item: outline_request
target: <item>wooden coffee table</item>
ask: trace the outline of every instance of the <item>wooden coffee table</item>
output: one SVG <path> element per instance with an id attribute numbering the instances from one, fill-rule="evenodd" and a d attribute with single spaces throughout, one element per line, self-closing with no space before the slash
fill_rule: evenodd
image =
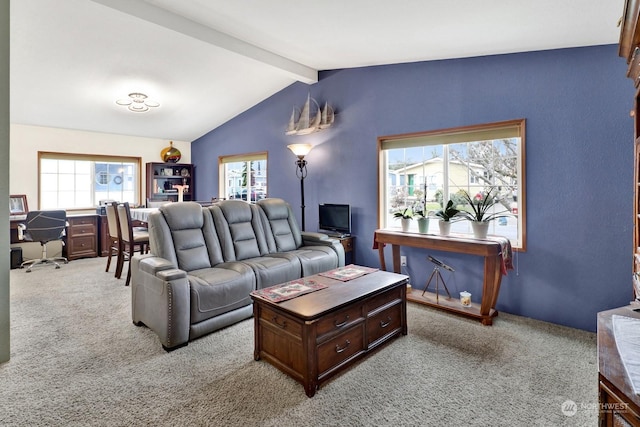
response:
<path id="1" fill-rule="evenodd" d="M 304 278 L 328 285 L 327 288 L 276 303 L 254 296 L 255 347 L 254 360 L 264 359 L 302 384 L 308 397 L 312 397 L 321 384 L 394 337 L 407 334 L 406 293 L 407 276 L 384 271 L 377 271 L 345 282 L 318 275 Z"/>

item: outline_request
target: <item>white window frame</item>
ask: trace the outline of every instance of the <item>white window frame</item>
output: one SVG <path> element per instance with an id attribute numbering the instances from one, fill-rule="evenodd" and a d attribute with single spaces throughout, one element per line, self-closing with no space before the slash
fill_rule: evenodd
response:
<path id="1" fill-rule="evenodd" d="M 110 199 L 122 202 L 126 201 L 134 205 L 140 205 L 142 160 L 138 157 L 116 156 L 52 152 L 40 152 L 38 154 L 38 203 L 39 209 L 64 209 L 68 211 L 94 209 L 98 206 L 100 200 Z M 121 174 L 108 174 L 106 181 L 108 185 L 112 182 L 121 189 L 107 187 L 103 192 L 98 187 L 98 175 L 103 172 L 96 172 L 96 164 L 106 164 L 120 168 Z M 43 161 L 48 163 L 55 162 L 57 165 L 54 172 L 44 165 Z"/>
<path id="2" fill-rule="evenodd" d="M 512 247 L 520 251 L 526 251 L 526 208 L 525 163 L 525 119 L 518 119 L 508 121 L 408 134 L 384 136 L 378 138 L 379 170 L 379 183 L 378 224 L 379 228 L 395 229 L 401 226 L 400 221 L 393 221 L 392 208 L 392 195 L 389 190 L 391 186 L 389 179 L 389 163 L 388 152 L 395 149 L 414 148 L 442 149 L 442 163 L 443 177 L 441 181 L 444 203 L 450 199 L 449 184 L 449 174 L 451 161 L 448 154 L 448 147 L 454 144 L 458 144 L 481 141 L 496 141 L 512 138 L 519 138 L 519 146 L 516 163 L 517 175 L 517 182 L 514 197 L 517 215 L 508 220 L 516 223 L 515 237 L 510 236 Z M 473 234 L 469 224 L 458 224 L 457 232 L 465 234 Z M 437 227 L 437 216 L 430 221 L 429 233 L 436 233 Z M 492 221 L 490 234 L 500 234 L 501 229 L 497 228 L 497 221 Z M 469 188 L 479 185 L 474 183 L 469 179 Z M 421 180 L 416 178 L 416 185 L 420 184 Z M 417 231 L 416 220 L 412 226 Z"/>
<path id="3" fill-rule="evenodd" d="M 268 189 L 268 152 L 258 152 L 254 153 L 250 153 L 220 156 L 218 160 L 219 182 L 219 188 L 218 193 L 220 198 L 225 199 L 237 199 L 246 200 L 253 203 L 262 198 L 266 198 Z M 242 186 L 242 168 L 239 164 L 243 164 L 247 171 L 252 171 L 253 179 L 247 180 L 246 185 Z M 264 162 L 264 167 L 252 170 L 252 164 L 255 162 Z M 246 199 L 242 199 L 242 194 L 250 195 L 255 193 L 256 197 L 246 197 Z M 230 171 L 231 164 L 238 164 Z M 241 197 L 237 197 L 239 193 Z"/>

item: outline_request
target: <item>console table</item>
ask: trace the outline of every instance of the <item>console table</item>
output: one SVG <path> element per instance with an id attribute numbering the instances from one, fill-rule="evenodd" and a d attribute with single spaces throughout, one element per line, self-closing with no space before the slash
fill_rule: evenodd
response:
<path id="1" fill-rule="evenodd" d="M 392 245 L 393 269 L 395 273 L 401 273 L 400 254 L 400 247 L 404 246 L 467 254 L 484 257 L 484 278 L 481 302 L 479 306 L 474 303 L 469 307 L 462 307 L 458 298 L 437 297 L 435 293 L 427 291 L 422 296 L 423 290 L 413 289 L 407 296 L 407 300 L 434 307 L 480 320 L 483 325 L 492 325 L 492 318 L 499 314 L 495 309 L 502 278 L 501 264 L 502 248 L 500 242 L 453 236 L 445 236 L 421 234 L 379 229 L 374 232 L 374 247 L 379 250 L 380 265 L 382 270 L 386 270 L 386 266 L 384 254 L 384 246 L 388 244 Z"/>

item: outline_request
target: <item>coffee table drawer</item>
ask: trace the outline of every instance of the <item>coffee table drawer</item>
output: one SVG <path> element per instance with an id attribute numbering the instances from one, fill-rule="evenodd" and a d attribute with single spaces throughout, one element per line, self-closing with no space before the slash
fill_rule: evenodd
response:
<path id="1" fill-rule="evenodd" d="M 392 289 L 371 298 L 367 300 L 365 309 L 367 313 L 372 312 L 385 305 L 394 302 L 401 302 L 402 298 L 402 288 L 396 287 Z"/>
<path id="2" fill-rule="evenodd" d="M 302 324 L 288 317 L 279 314 L 273 311 L 267 307 L 263 307 L 260 311 L 260 318 L 268 323 L 273 326 L 283 331 L 285 331 L 297 337 L 302 337 Z"/>
<path id="3" fill-rule="evenodd" d="M 364 322 L 339 335 L 323 344 L 318 347 L 318 372 L 321 374 L 333 367 L 338 365 L 352 356 L 364 350 L 364 345 L 363 341 L 364 333 Z"/>
<path id="4" fill-rule="evenodd" d="M 402 325 L 402 308 L 401 304 L 395 304 L 379 312 L 367 319 L 367 345 L 371 344 L 383 337 L 389 334 L 399 331 Z"/>
<path id="5" fill-rule="evenodd" d="M 353 324 L 353 322 L 363 318 L 362 313 L 362 304 L 353 306 L 347 308 L 330 314 L 318 321 L 317 328 L 317 332 L 318 340 L 321 340 L 323 336 L 332 332 L 343 330 Z"/>

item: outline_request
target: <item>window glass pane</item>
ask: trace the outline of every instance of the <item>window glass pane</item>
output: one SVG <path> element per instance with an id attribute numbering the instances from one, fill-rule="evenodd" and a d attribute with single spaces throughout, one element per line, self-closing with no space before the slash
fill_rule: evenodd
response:
<path id="1" fill-rule="evenodd" d="M 489 193 L 497 202 L 487 213 L 496 215 L 509 214 L 504 218 L 497 218 L 490 222 L 490 233 L 508 237 L 515 248 L 523 248 L 524 224 L 523 202 L 518 207 L 518 200 L 523 200 L 522 190 L 524 162 L 524 121 L 514 121 L 505 126 L 498 123 L 494 131 L 489 125 L 483 125 L 478 133 L 473 128 L 452 130 L 449 135 L 445 129 L 440 136 L 436 131 L 418 135 L 379 138 L 382 170 L 380 174 L 381 228 L 400 228 L 400 221 L 393 215 L 397 212 L 407 210 L 410 214 L 434 212 L 442 208 L 451 199 L 457 209 L 471 211 L 472 207 L 464 196 L 466 191 L 471 197 L 483 197 Z M 452 224 L 452 233 L 472 234 L 471 221 L 457 221 Z M 438 233 L 438 218 L 431 216 L 428 233 Z M 417 232 L 417 221 L 411 221 L 411 231 Z M 480 139 L 488 136 L 496 139 Z"/>
<path id="2" fill-rule="evenodd" d="M 219 184 L 220 188 L 219 193 L 223 198 L 230 199 L 239 199 L 253 202 L 265 198 L 267 194 L 267 157 L 266 153 L 256 153 L 245 155 L 235 155 L 227 157 L 221 157 L 219 160 L 220 171 Z"/>
<path id="3" fill-rule="evenodd" d="M 137 204 L 139 199 L 140 177 L 139 170 L 140 158 L 124 158 L 119 162 L 116 157 L 111 157 L 58 153 L 39 153 L 40 161 L 40 205 L 42 209 L 52 209 L 56 208 L 69 209 L 88 209 L 97 206 L 100 200 L 110 199 L 120 201 L 128 201 L 133 204 Z"/>

